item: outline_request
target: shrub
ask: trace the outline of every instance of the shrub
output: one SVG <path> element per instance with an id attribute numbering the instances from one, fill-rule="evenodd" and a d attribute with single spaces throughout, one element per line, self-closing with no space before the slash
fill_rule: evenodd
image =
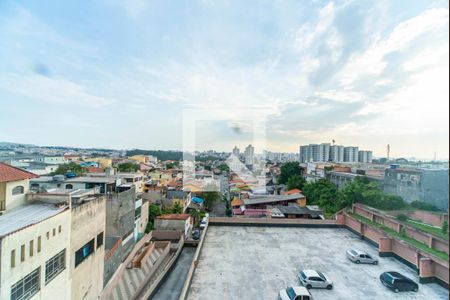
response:
<path id="1" fill-rule="evenodd" d="M 447 234 L 448 230 L 448 222 L 446 221 L 444 221 L 442 225 L 442 232 L 445 234 Z"/>
<path id="2" fill-rule="evenodd" d="M 397 220 L 402 221 L 403 221 L 403 222 L 408 220 L 408 219 L 407 215 L 403 214 L 399 214 L 396 218 Z"/>

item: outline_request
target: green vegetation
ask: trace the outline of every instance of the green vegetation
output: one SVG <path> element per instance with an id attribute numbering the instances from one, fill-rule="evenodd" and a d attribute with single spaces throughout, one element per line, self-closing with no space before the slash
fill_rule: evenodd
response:
<path id="1" fill-rule="evenodd" d="M 280 169 L 280 174 L 278 178 L 278 183 L 282 184 L 286 184 L 291 176 L 298 175 L 302 175 L 301 169 L 299 163 L 297 162 L 287 162 L 282 165 Z"/>
<path id="2" fill-rule="evenodd" d="M 149 207 L 148 212 L 149 218 L 146 228 L 145 232 L 147 233 L 154 229 L 154 219 L 158 216 L 162 214 L 162 212 L 159 206 L 158 205 L 150 204 Z"/>
<path id="3" fill-rule="evenodd" d="M 318 205 L 327 213 L 335 213 L 340 210 L 355 203 L 361 203 L 378 209 L 391 210 L 401 209 L 407 206 L 401 197 L 388 194 L 381 190 L 377 184 L 369 181 L 365 176 L 358 176 L 353 181 L 346 184 L 343 188 L 339 189 L 332 183 L 325 179 L 321 179 L 315 182 L 306 183 L 303 187 L 303 192 L 307 199 L 309 204 Z"/>
<path id="4" fill-rule="evenodd" d="M 408 219 L 404 222 L 407 224 L 417 229 L 427 232 L 436 236 L 447 240 L 449 239 L 448 234 L 444 233 L 443 232 L 441 228 L 439 228 L 420 222 L 415 221 Z"/>
<path id="5" fill-rule="evenodd" d="M 179 162 L 177 161 L 169 163 L 166 164 L 166 169 L 173 169 L 178 167 L 179 166 Z"/>
<path id="6" fill-rule="evenodd" d="M 182 159 L 183 153 L 180 151 L 171 151 L 151 150 L 146 150 L 134 149 L 136 150 L 131 150 L 126 152 L 126 156 L 143 155 L 151 155 L 157 157 L 157 159 L 162 161 L 173 160 L 178 161 Z"/>
<path id="7" fill-rule="evenodd" d="M 288 190 L 294 189 L 296 188 L 302 190 L 305 184 L 306 184 L 306 180 L 300 175 L 293 175 L 288 178 L 287 185 Z"/>
<path id="8" fill-rule="evenodd" d="M 221 163 L 217 168 L 223 172 L 226 171 L 224 172 L 229 172 L 230 170 L 229 166 L 226 164 L 225 163 Z"/>
<path id="9" fill-rule="evenodd" d="M 65 175 L 68 173 L 74 173 L 78 176 L 84 175 L 87 171 L 86 168 L 83 167 L 73 162 L 71 162 L 69 163 L 60 165 L 54 172 L 50 173 L 51 176 L 56 175 Z"/>
<path id="10" fill-rule="evenodd" d="M 378 228 L 382 230 L 387 234 L 402 240 L 419 249 L 423 251 L 436 256 L 440 258 L 448 261 L 449 257 L 447 253 L 431 248 L 427 245 L 407 236 L 403 233 L 399 233 L 392 229 L 386 226 L 376 223 L 365 217 L 355 213 L 348 212 L 348 214 L 364 223 L 373 227 Z"/>
<path id="11" fill-rule="evenodd" d="M 442 211 L 442 210 L 435 206 L 431 204 L 421 201 L 415 200 L 417 201 L 413 201 L 410 203 L 411 207 L 422 210 L 433 211 L 437 211 L 435 212 Z"/>
<path id="12" fill-rule="evenodd" d="M 442 233 L 445 234 L 448 238 L 448 222 L 446 221 L 444 221 L 442 225 Z"/>
<path id="13" fill-rule="evenodd" d="M 129 162 L 125 162 L 127 163 L 122 163 L 117 166 L 118 172 L 135 172 L 139 169 L 139 165 Z"/>
<path id="14" fill-rule="evenodd" d="M 408 220 L 408 216 L 404 214 L 401 214 L 397 215 L 396 219 L 400 221 L 404 222 Z"/>

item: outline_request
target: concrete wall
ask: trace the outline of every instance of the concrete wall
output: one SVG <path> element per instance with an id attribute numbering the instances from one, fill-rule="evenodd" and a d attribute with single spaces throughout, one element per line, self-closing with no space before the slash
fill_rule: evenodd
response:
<path id="1" fill-rule="evenodd" d="M 5 188 L 6 210 L 8 210 L 17 207 L 26 203 L 26 193 L 28 193 L 29 189 L 29 178 L 24 180 L 9 182 L 7 182 Z M 12 191 L 16 186 L 20 186 L 24 187 L 24 193 L 22 194 L 12 196 Z"/>
<path id="2" fill-rule="evenodd" d="M 103 285 L 105 286 L 114 274 L 122 262 L 123 253 L 122 240 L 120 237 L 106 237 L 105 245 L 108 250 L 105 250 L 106 254 L 104 260 L 104 280 Z"/>
<path id="3" fill-rule="evenodd" d="M 179 230 L 183 232 L 186 236 L 188 235 L 190 226 L 191 226 L 190 219 L 190 218 L 186 220 L 172 220 L 160 219 L 156 218 L 155 221 L 155 228 L 159 230 Z"/>
<path id="4" fill-rule="evenodd" d="M 424 252 L 400 240 L 386 235 L 382 230 L 369 226 L 354 218 L 341 210 L 336 217 L 338 224 L 346 226 L 378 246 L 379 250 L 380 256 L 394 256 L 403 262 L 416 269 L 419 270 L 420 281 L 424 283 L 436 281 L 444 286 L 448 288 L 449 278 L 449 267 L 448 262 Z M 426 261 L 422 259 L 426 257 Z"/>
<path id="5" fill-rule="evenodd" d="M 407 215 L 412 219 L 414 219 L 434 226 L 441 227 L 444 221 L 448 221 L 448 213 L 435 213 L 424 211 L 411 211 L 413 212 L 408 212 Z"/>
<path id="6" fill-rule="evenodd" d="M 106 203 L 106 236 L 121 236 L 124 240 L 128 233 L 134 231 L 135 221 L 135 187 L 117 194 L 108 195 Z"/>
<path id="7" fill-rule="evenodd" d="M 103 288 L 103 280 L 105 248 L 105 244 L 97 248 L 97 242 L 95 242 L 95 251 L 85 259 L 82 263 L 75 267 L 75 252 L 92 239 L 96 239 L 97 235 L 103 232 L 105 237 L 105 220 L 106 216 L 105 201 L 105 197 L 100 197 L 73 208 L 71 211 L 72 222 L 71 247 L 70 251 L 71 255 L 70 267 L 71 285 L 71 299 L 98 299 Z"/>
<path id="8" fill-rule="evenodd" d="M 405 235 L 423 243 L 431 247 L 449 254 L 449 245 L 448 241 L 423 231 L 417 229 L 404 223 L 398 221 L 371 208 L 361 204 L 355 204 L 351 207 L 353 212 L 366 217 L 374 222 L 378 223 L 390 228 L 395 231 L 399 233 L 404 233 Z"/>
<path id="9" fill-rule="evenodd" d="M 70 210 L 65 210 L 57 215 L 46 220 L 13 233 L 4 237 L 0 241 L 1 245 L 0 260 L 1 264 L 0 269 L 0 299 L 10 299 L 11 293 L 11 286 L 40 266 L 40 290 L 32 299 L 70 299 L 69 270 L 69 253 L 70 229 Z M 66 269 L 56 276 L 46 286 L 45 281 L 45 262 L 60 252 L 66 248 Z M 15 267 L 11 267 L 11 251 L 15 249 Z M 21 245 L 25 245 L 25 261 L 21 262 Z M 38 237 L 41 237 L 41 251 L 37 252 L 38 242 Z M 30 256 L 30 241 L 33 241 L 33 256 Z M 55 234 L 53 237 L 53 229 L 55 229 Z M 61 232 L 57 229 L 61 226 Z"/>

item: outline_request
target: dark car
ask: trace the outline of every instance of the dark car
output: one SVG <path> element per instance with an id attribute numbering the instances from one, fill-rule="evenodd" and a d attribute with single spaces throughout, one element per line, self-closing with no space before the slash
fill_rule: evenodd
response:
<path id="1" fill-rule="evenodd" d="M 193 233 L 193 238 L 194 240 L 198 240 L 200 237 L 200 230 L 196 229 Z"/>
<path id="2" fill-rule="evenodd" d="M 419 288 L 418 284 L 416 283 L 412 280 L 401 274 L 397 272 L 391 271 L 387 272 L 385 272 L 380 275 L 380 280 L 383 284 L 384 285 L 392 290 L 397 293 L 397 292 L 404 291 L 412 291 L 417 292 Z"/>

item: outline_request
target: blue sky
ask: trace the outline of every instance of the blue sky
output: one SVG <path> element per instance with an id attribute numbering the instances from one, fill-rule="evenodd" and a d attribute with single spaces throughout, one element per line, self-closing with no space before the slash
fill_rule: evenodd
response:
<path id="1" fill-rule="evenodd" d="M 300 144 L 331 141 L 373 150 L 376 156 L 383 156 L 388 142 L 393 156 L 431 158 L 436 151 L 438 158 L 447 158 L 449 150 L 448 80 L 449 32 L 448 1 L 198 1 L 125 1 L 99 0 L 89 1 L 0 1 L 0 141 L 87 147 L 182 149 L 183 110 L 187 108 L 216 108 L 220 111 L 263 108 L 269 111 L 265 116 L 267 148 L 276 151 L 297 152 Z M 232 129 L 236 122 L 222 122 L 219 111 L 217 121 L 199 122 L 195 145 L 201 149 L 231 150 L 235 144 L 241 147 L 250 142 L 246 116 L 239 123 L 241 135 Z"/>

